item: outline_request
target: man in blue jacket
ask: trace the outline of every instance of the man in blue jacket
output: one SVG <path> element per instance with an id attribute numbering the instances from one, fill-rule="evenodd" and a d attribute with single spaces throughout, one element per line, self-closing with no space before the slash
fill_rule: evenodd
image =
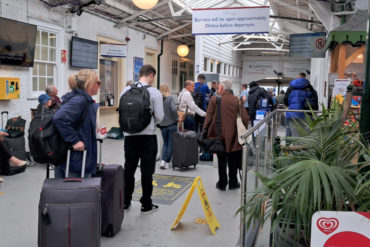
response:
<path id="1" fill-rule="evenodd" d="M 291 81 L 288 89 L 284 97 L 284 103 L 289 109 L 294 110 L 308 110 L 307 104 L 307 100 L 314 97 L 315 105 L 314 109 L 317 105 L 317 94 L 313 87 L 311 86 L 310 81 L 306 78 L 306 74 L 302 72 L 299 75 L 297 79 Z M 286 112 L 287 123 L 286 136 L 300 136 L 295 126 L 297 124 L 303 127 L 305 119 L 305 114 L 302 112 Z"/>
<path id="2" fill-rule="evenodd" d="M 210 93 L 211 92 L 208 86 L 205 82 L 206 78 L 203 74 L 199 74 L 197 78 L 197 82 L 195 84 L 194 92 L 192 93 L 194 100 L 198 107 L 202 109 L 205 113 L 207 110 L 207 104 L 208 102 L 206 100 Z M 196 132 L 200 132 L 203 128 L 203 125 L 205 118 L 196 114 L 195 116 L 194 127 Z"/>

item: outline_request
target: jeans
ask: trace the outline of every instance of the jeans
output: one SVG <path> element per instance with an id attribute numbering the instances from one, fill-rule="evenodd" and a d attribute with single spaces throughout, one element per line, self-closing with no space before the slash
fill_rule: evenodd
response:
<path id="1" fill-rule="evenodd" d="M 57 178 L 65 178 L 65 169 L 63 167 L 57 166 L 56 165 L 54 172 L 54 177 Z M 71 178 L 81 178 L 81 173 L 79 172 L 71 172 L 70 170 L 68 177 Z M 92 174 L 90 173 L 85 173 L 84 178 L 91 178 L 92 176 Z"/>
<path id="2" fill-rule="evenodd" d="M 162 135 L 164 144 L 163 143 L 162 154 L 162 160 L 163 160 L 168 163 L 169 162 L 171 161 L 172 153 L 172 136 L 177 130 L 177 124 L 175 124 L 166 127 L 162 129 L 161 130 Z"/>
<path id="3" fill-rule="evenodd" d="M 155 171 L 156 158 L 158 146 L 157 145 L 157 139 L 156 135 L 141 135 L 137 136 L 125 136 L 124 145 L 125 156 L 124 173 L 125 184 L 124 203 L 126 205 L 130 205 L 135 186 L 135 173 L 138 166 L 139 159 L 141 163 L 140 167 L 141 173 L 142 196 L 140 200 L 143 207 L 151 207 L 152 203 L 151 197 L 153 189 L 152 180 L 152 176 Z"/>
<path id="4" fill-rule="evenodd" d="M 242 155 L 242 151 L 240 150 L 241 151 L 237 151 L 229 153 L 219 153 L 217 154 L 218 162 L 218 166 L 219 180 L 218 182 L 220 187 L 224 187 L 225 188 L 229 183 L 229 186 L 235 186 L 238 184 L 237 171 L 238 168 L 241 168 Z M 229 170 L 228 177 L 227 175 L 227 166 Z"/>
<path id="5" fill-rule="evenodd" d="M 300 128 L 305 128 L 304 124 L 305 120 L 304 118 L 289 118 L 285 120 L 287 120 L 286 129 L 286 136 L 289 137 L 299 137 L 300 135 L 297 130 L 296 127 L 297 126 L 302 127 Z"/>
<path id="6" fill-rule="evenodd" d="M 202 131 L 204 122 L 205 121 L 205 117 L 202 117 L 198 115 L 195 115 L 194 120 L 194 128 L 195 132 L 199 133 L 200 132 Z"/>
<path id="7" fill-rule="evenodd" d="M 184 122 L 184 130 L 190 130 L 195 131 L 194 125 L 195 119 L 194 121 L 194 116 L 186 116 Z"/>

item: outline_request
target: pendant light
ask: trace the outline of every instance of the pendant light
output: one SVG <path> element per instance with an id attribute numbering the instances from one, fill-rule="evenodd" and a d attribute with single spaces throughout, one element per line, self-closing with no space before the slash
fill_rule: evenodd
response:
<path id="1" fill-rule="evenodd" d="M 177 48 L 177 54 L 181 57 L 186 57 L 188 54 L 189 53 L 189 49 L 187 45 L 179 45 Z"/>
<path id="2" fill-rule="evenodd" d="M 153 8 L 158 2 L 158 0 L 133 0 L 133 2 L 138 8 L 146 10 L 149 9 Z"/>

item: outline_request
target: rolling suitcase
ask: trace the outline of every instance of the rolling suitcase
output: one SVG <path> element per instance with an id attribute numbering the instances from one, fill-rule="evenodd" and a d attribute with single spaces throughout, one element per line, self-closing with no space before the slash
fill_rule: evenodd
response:
<path id="1" fill-rule="evenodd" d="M 103 139 L 98 139 L 100 144 L 99 151 L 99 168 L 96 176 L 101 177 L 102 183 L 102 210 L 101 233 L 102 235 L 111 237 L 115 235 L 120 230 L 121 226 L 124 216 L 124 183 L 123 166 L 114 164 L 106 165 L 102 166 L 102 147 Z"/>
<path id="2" fill-rule="evenodd" d="M 67 158 L 66 175 L 66 179 L 45 179 L 40 196 L 38 219 L 38 247 L 100 247 L 101 209 L 101 178 L 68 178 L 70 158 L 70 151 L 68 151 Z M 83 156 L 82 172 L 81 177 L 83 177 L 86 164 L 86 149 Z"/>
<path id="3" fill-rule="evenodd" d="M 193 131 L 189 131 L 185 132 L 180 131 L 173 134 L 173 152 L 172 165 L 174 170 L 177 167 L 181 169 L 185 168 L 189 166 L 194 166 L 194 169 L 198 163 L 199 159 L 198 152 L 199 154 L 199 148 L 197 140 L 197 133 Z"/>

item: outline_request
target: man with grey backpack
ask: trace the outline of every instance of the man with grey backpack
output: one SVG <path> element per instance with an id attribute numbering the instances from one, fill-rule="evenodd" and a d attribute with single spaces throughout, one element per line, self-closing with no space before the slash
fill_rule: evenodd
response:
<path id="1" fill-rule="evenodd" d="M 156 156 L 158 150 L 156 132 L 156 125 L 162 121 L 164 116 L 163 107 L 163 101 L 161 93 L 157 89 L 152 86 L 156 72 L 153 66 L 149 65 L 145 65 L 141 67 L 139 74 L 139 81 L 129 86 L 125 87 L 121 95 L 119 109 L 119 123 L 125 135 L 124 146 L 125 155 L 124 174 L 125 181 L 124 208 L 127 211 L 130 207 L 135 184 L 135 172 L 138 166 L 138 162 L 140 161 L 142 191 L 143 191 L 140 201 L 142 205 L 141 211 L 144 215 L 158 210 L 158 206 L 153 204 L 151 198 L 153 189 L 152 180 L 152 176 L 155 172 Z"/>

